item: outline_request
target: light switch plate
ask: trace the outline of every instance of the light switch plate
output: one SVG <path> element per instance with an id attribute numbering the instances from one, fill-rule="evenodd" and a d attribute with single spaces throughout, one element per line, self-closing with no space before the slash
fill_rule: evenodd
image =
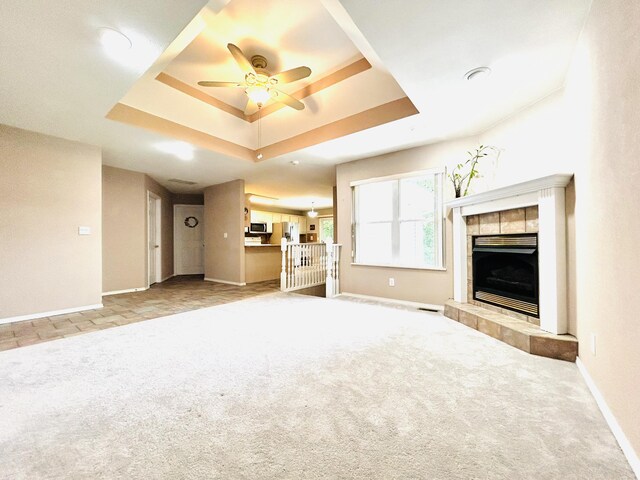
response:
<path id="1" fill-rule="evenodd" d="M 91 233 L 91 227 L 85 226 L 79 226 L 78 229 L 78 235 L 90 235 Z"/>

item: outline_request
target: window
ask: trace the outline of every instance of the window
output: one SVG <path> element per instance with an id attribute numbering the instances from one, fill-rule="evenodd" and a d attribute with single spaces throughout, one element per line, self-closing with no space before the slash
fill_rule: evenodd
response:
<path id="1" fill-rule="evenodd" d="M 319 220 L 320 225 L 319 226 L 320 230 L 319 241 L 323 241 L 328 238 L 330 238 L 333 240 L 334 236 L 333 217 L 321 217 Z"/>
<path id="2" fill-rule="evenodd" d="M 354 211 L 353 227 L 354 263 L 415 268 L 443 269 L 443 221 L 442 196 L 444 171 L 418 172 L 400 176 L 388 177 L 352 183 Z"/>

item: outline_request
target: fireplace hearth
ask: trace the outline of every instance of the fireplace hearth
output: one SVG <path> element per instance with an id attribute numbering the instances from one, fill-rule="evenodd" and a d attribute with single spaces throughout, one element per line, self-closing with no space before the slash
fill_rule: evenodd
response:
<path id="1" fill-rule="evenodd" d="M 473 293 L 473 299 L 513 311 L 539 318 L 538 257 L 538 247 L 537 234 L 515 234 L 513 235 L 496 235 L 474 236 L 472 247 L 473 279 L 472 285 Z"/>

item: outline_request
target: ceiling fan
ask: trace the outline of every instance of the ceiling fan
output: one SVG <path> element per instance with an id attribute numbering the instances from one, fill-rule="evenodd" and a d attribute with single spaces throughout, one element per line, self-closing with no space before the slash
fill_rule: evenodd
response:
<path id="1" fill-rule="evenodd" d="M 280 84 L 290 83 L 308 77 L 311 73 L 311 68 L 304 66 L 299 67 L 272 75 L 266 70 L 267 64 L 266 58 L 260 55 L 253 55 L 249 61 L 237 45 L 229 43 L 227 47 L 238 65 L 245 75 L 243 82 L 210 81 L 199 81 L 198 85 L 206 87 L 243 87 L 248 97 L 247 104 L 244 111 L 245 115 L 250 115 L 256 112 L 270 99 L 284 104 L 297 110 L 302 110 L 306 107 L 302 102 L 276 88 Z"/>

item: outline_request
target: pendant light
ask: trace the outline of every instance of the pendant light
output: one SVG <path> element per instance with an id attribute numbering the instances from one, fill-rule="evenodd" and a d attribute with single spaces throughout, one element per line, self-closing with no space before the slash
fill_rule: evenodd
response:
<path id="1" fill-rule="evenodd" d="M 314 218 L 318 216 L 318 211 L 317 213 L 314 209 L 314 202 L 312 202 L 312 210 L 307 213 L 310 218 Z"/>

